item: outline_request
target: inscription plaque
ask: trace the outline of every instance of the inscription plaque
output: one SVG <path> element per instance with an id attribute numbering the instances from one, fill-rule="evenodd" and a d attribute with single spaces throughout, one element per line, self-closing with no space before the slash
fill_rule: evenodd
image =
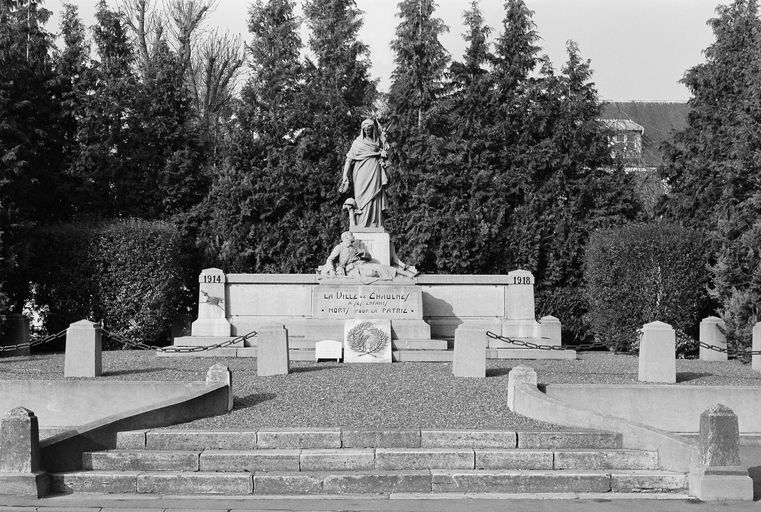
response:
<path id="1" fill-rule="evenodd" d="M 391 285 L 357 285 L 343 284 L 339 285 L 323 284 L 313 289 L 314 317 L 343 319 L 362 318 L 415 319 L 422 319 L 422 292 L 420 288 L 414 285 L 395 286 Z"/>

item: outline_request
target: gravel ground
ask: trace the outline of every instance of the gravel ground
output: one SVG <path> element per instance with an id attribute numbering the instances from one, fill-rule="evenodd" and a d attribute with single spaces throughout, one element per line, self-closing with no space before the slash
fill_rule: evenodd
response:
<path id="1" fill-rule="evenodd" d="M 592 383 L 631 384 L 637 382 L 637 357 L 598 352 L 580 354 L 577 361 L 487 361 L 487 379 L 459 379 L 452 377 L 450 363 L 356 364 L 293 362 L 290 375 L 257 378 L 255 360 L 242 358 L 158 358 L 152 352 L 114 351 L 103 353 L 103 380 L 204 381 L 207 368 L 218 361 L 233 370 L 235 409 L 227 415 L 197 420 L 180 426 L 186 428 L 326 427 L 330 426 L 388 428 L 417 427 L 440 428 L 465 428 L 540 429 L 555 430 L 562 427 L 534 421 L 509 411 L 506 406 L 507 373 L 518 364 L 532 366 L 537 370 L 540 383 Z M 707 363 L 696 360 L 677 360 L 677 385 L 761 385 L 761 374 L 737 361 Z M 62 354 L 0 359 L 0 380 L 62 380 L 64 359 Z"/>

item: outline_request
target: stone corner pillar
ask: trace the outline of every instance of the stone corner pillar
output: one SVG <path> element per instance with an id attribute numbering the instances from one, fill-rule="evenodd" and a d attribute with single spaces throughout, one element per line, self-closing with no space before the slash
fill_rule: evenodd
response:
<path id="1" fill-rule="evenodd" d="M 229 337 L 231 333 L 231 325 L 227 319 L 226 278 L 224 271 L 214 268 L 209 268 L 202 271 L 199 278 L 198 319 L 192 323 L 191 336 L 218 337 Z"/>
<path id="2" fill-rule="evenodd" d="M 220 363 L 217 363 L 209 368 L 205 381 L 207 385 L 216 384 L 224 384 L 228 386 L 228 399 L 227 410 L 230 411 L 233 409 L 233 402 L 232 373 L 228 367 Z"/>
<path id="3" fill-rule="evenodd" d="M 516 387 L 521 385 L 526 384 L 536 387 L 538 383 L 538 379 L 536 371 L 533 368 L 525 366 L 516 366 L 509 371 L 508 378 L 508 395 L 507 400 L 509 409 L 515 412 L 515 405 L 516 393 L 515 391 Z"/>
<path id="4" fill-rule="evenodd" d="M 562 346 L 562 326 L 560 320 L 553 316 L 543 316 L 539 321 L 541 334 L 543 344 L 557 346 Z"/>
<path id="5" fill-rule="evenodd" d="M 722 331 L 725 327 L 724 321 L 717 317 L 713 316 L 705 317 L 700 323 L 699 334 L 699 341 L 703 343 L 721 348 L 726 350 L 727 346 L 726 337 Z M 701 346 L 699 349 L 699 359 L 707 361 L 728 361 L 728 356 L 726 352 L 721 352 L 711 349 L 705 348 Z"/>
<path id="6" fill-rule="evenodd" d="M 703 501 L 753 501 L 753 482 L 745 467 L 741 465 L 738 419 L 735 413 L 729 408 L 721 404 L 717 404 L 701 413 L 698 449 L 699 453 L 699 465 L 689 475 L 690 494 Z"/>
<path id="7" fill-rule="evenodd" d="M 22 407 L 17 407 L 6 413 L 0 420 L 0 494 L 9 495 L 42 497 L 48 493 L 50 484 L 49 475 L 40 470 L 39 426 L 37 418 L 33 412 Z"/>
<path id="8" fill-rule="evenodd" d="M 534 277 L 531 272 L 524 270 L 515 270 L 508 273 L 508 282 L 505 293 L 505 316 L 502 321 L 502 335 L 514 338 L 541 338 L 541 328 L 535 317 Z"/>
<path id="9" fill-rule="evenodd" d="M 639 351 L 639 361 L 638 380 L 642 382 L 667 383 L 676 383 L 676 352 L 675 331 L 670 325 L 663 322 L 656 321 L 643 325 Z"/>
<path id="10" fill-rule="evenodd" d="M 488 342 L 485 329 L 473 326 L 459 325 L 455 332 L 453 362 L 452 363 L 452 374 L 457 377 L 463 377 L 484 378 L 486 375 L 486 353 Z"/>
<path id="11" fill-rule="evenodd" d="M 93 378 L 102 375 L 102 333 L 99 324 L 86 320 L 81 320 L 70 325 L 66 333 L 64 374 L 65 378 L 78 377 Z"/>

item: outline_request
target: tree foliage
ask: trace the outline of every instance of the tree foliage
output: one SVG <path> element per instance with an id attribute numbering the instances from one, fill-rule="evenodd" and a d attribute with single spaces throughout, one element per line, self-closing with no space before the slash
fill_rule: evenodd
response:
<path id="1" fill-rule="evenodd" d="M 709 21 L 716 40 L 705 51 L 705 61 L 686 71 L 683 81 L 692 94 L 686 128 L 676 134 L 673 141 L 666 146 L 667 152 L 663 174 L 672 190 L 662 206 L 662 214 L 685 224 L 701 227 L 709 232 L 712 243 L 705 246 L 712 256 L 712 282 L 710 290 L 726 323 L 729 341 L 733 344 L 749 345 L 752 325 L 759 319 L 758 303 L 761 298 L 761 255 L 758 250 L 761 230 L 759 219 L 761 200 L 761 97 L 758 84 L 761 79 L 761 57 L 758 51 L 761 40 L 761 23 L 756 0 L 736 0 L 730 4 L 718 6 L 715 18 Z"/>

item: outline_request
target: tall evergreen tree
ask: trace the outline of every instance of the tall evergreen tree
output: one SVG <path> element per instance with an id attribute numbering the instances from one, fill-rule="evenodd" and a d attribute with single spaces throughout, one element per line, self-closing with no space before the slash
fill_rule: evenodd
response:
<path id="1" fill-rule="evenodd" d="M 3 243 L 0 247 L 0 303 L 3 295 L 9 295 L 17 307 L 25 284 L 19 281 L 10 283 L 17 276 L 13 271 L 18 257 L 17 246 L 25 230 L 36 223 L 53 219 L 62 214 L 56 194 L 62 150 L 60 123 L 59 92 L 53 71 L 52 36 L 43 28 L 51 13 L 42 7 L 40 2 L 23 0 L 0 0 L 0 235 Z M 3 309 L 9 304 L 0 304 Z"/>
<path id="2" fill-rule="evenodd" d="M 297 178 L 294 165 L 298 138 L 306 124 L 301 107 L 304 70 L 299 58 L 302 44 L 299 34 L 300 22 L 294 12 L 294 0 L 257 0 L 250 8 L 249 27 L 251 42 L 247 46 L 251 76 L 242 90 L 240 107 L 237 112 L 238 123 L 233 132 L 227 159 L 216 168 L 211 192 L 196 213 L 201 220 L 199 240 L 209 258 L 226 268 L 239 271 L 275 272 L 303 270 L 304 249 L 292 247 L 296 242 L 293 231 L 298 213 L 294 208 L 302 184 Z"/>
<path id="3" fill-rule="evenodd" d="M 713 244 L 707 246 L 713 257 L 711 296 L 718 302 L 720 314 L 726 322 L 728 338 L 732 345 L 750 344 L 752 325 L 761 317 L 758 304 L 761 300 L 761 256 L 758 252 L 761 229 L 758 219 L 761 211 L 761 96 L 757 85 L 761 79 L 761 59 L 758 49 L 761 44 L 761 24 L 756 0 L 736 0 L 730 4 L 718 6 L 717 17 L 709 21 L 716 39 L 705 51 L 705 62 L 688 70 L 682 81 L 691 91 L 687 128 L 675 135 L 672 143 L 667 145 L 667 159 L 662 172 L 672 190 L 663 206 L 662 213 L 682 223 L 703 228 L 710 233 Z"/>

